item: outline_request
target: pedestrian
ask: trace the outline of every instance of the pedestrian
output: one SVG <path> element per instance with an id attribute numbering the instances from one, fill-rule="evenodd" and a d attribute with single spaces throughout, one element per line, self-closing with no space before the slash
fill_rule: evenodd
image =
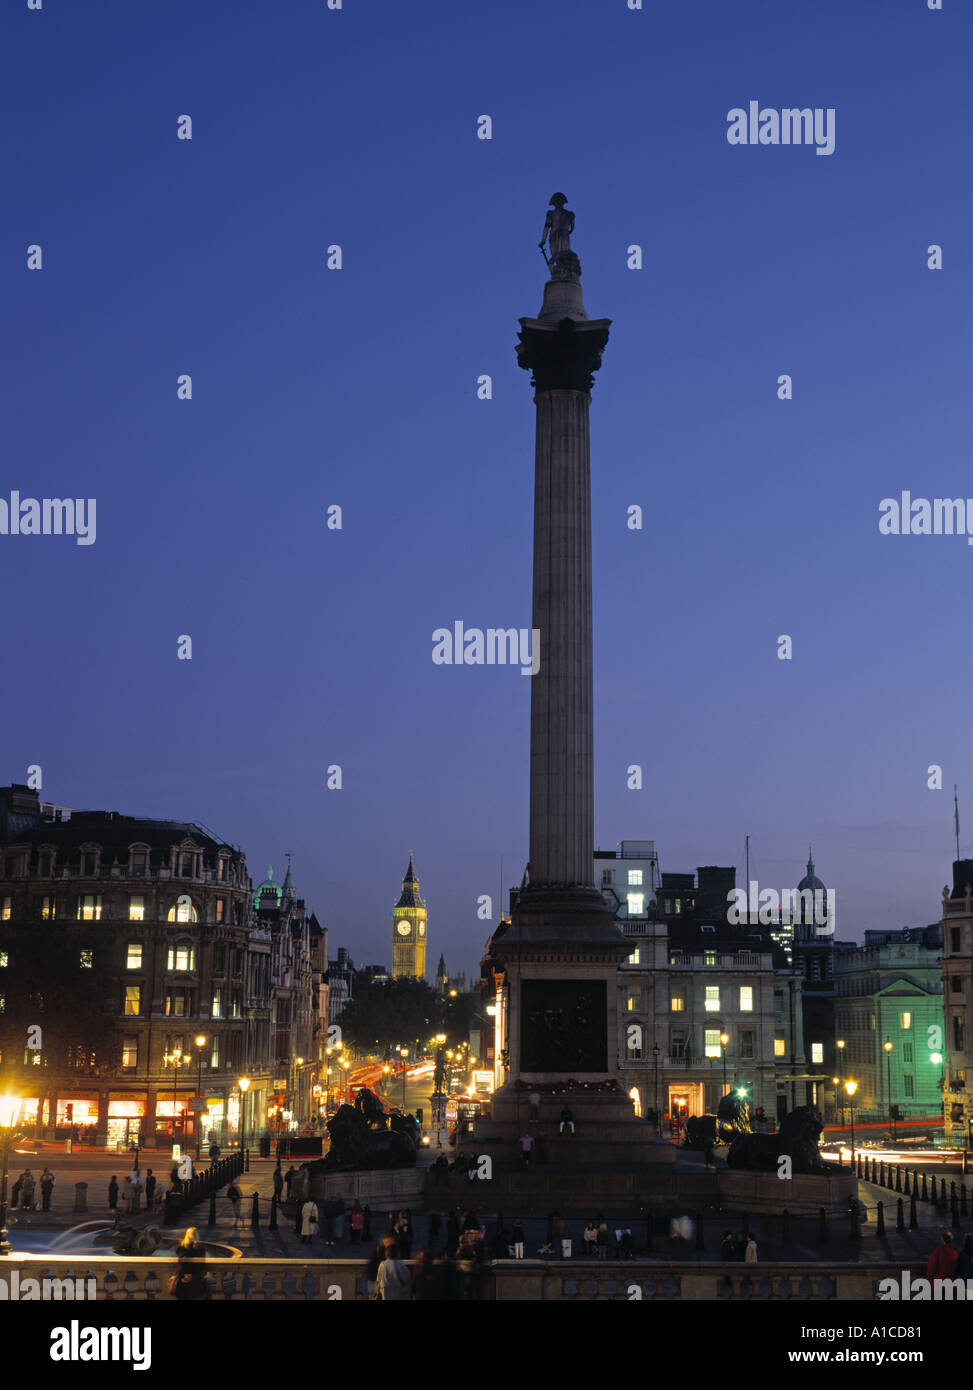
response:
<path id="1" fill-rule="evenodd" d="M 571 1109 L 567 1105 L 561 1109 L 560 1118 L 559 1133 L 563 1134 L 566 1125 L 569 1127 L 572 1137 L 575 1133 L 575 1126 Z"/>
<path id="2" fill-rule="evenodd" d="M 312 1237 L 315 1233 L 319 1217 L 318 1207 L 309 1196 L 301 1210 L 301 1239 L 303 1244 L 310 1244 Z"/>
<path id="3" fill-rule="evenodd" d="M 941 1243 L 932 1253 L 927 1263 L 926 1272 L 927 1279 L 931 1281 L 938 1279 L 953 1279 L 959 1258 L 959 1254 L 953 1245 L 953 1233 L 947 1230 L 942 1233 Z"/>
<path id="4" fill-rule="evenodd" d="M 349 1221 L 351 1239 L 351 1243 L 357 1245 L 361 1243 L 362 1237 L 364 1215 L 362 1205 L 356 1197 L 353 1203 L 350 1214 Z"/>
<path id="5" fill-rule="evenodd" d="M 608 1252 L 609 1235 L 607 1223 L 602 1213 L 598 1213 L 597 1238 L 597 1259 L 606 1261 Z"/>
<path id="6" fill-rule="evenodd" d="M 439 1187 L 448 1185 L 448 1177 L 449 1165 L 447 1155 L 440 1153 L 436 1159 L 433 1165 L 432 1171 L 433 1175 L 433 1186 Z"/>
<path id="7" fill-rule="evenodd" d="M 401 1213 L 395 1228 L 397 1245 L 402 1259 L 410 1258 L 413 1236 L 413 1229 L 410 1212 Z"/>
<path id="8" fill-rule="evenodd" d="M 511 1234 L 511 1239 L 513 1247 L 515 1259 L 524 1259 L 525 1237 L 524 1226 L 520 1220 L 516 1220 L 513 1224 Z"/>
<path id="9" fill-rule="evenodd" d="M 744 1259 L 746 1263 L 757 1263 L 758 1257 L 757 1246 L 753 1235 L 748 1233 Z"/>
<path id="10" fill-rule="evenodd" d="M 42 1211 L 50 1211 L 51 1207 L 51 1199 L 56 1179 L 49 1169 L 45 1166 L 41 1176 L 40 1182 L 42 1197 Z"/>
<path id="11" fill-rule="evenodd" d="M 399 1258 L 399 1250 L 394 1242 L 389 1242 L 384 1248 L 384 1257 L 378 1267 L 372 1298 L 376 1301 L 404 1301 L 409 1299 L 411 1278 L 408 1268 Z"/>
<path id="12" fill-rule="evenodd" d="M 745 1258 L 747 1241 L 743 1233 L 739 1231 L 734 1238 L 733 1243 L 733 1260 L 736 1262 L 744 1262 Z"/>
<path id="13" fill-rule="evenodd" d="M 212 1164 L 214 1163 L 219 1159 L 221 1152 L 219 1145 L 214 1139 L 209 1148 L 209 1156 Z"/>
<path id="14" fill-rule="evenodd" d="M 286 1190 L 286 1199 L 289 1203 L 291 1199 L 291 1190 L 293 1181 L 297 1171 L 292 1164 L 284 1176 L 284 1182 Z"/>
<path id="15" fill-rule="evenodd" d="M 126 1214 L 132 1214 L 135 1209 L 135 1194 L 136 1190 L 133 1175 L 130 1171 L 126 1176 L 124 1180 L 123 1191 L 123 1199 L 125 1206 Z"/>
<path id="16" fill-rule="evenodd" d="M 525 1133 L 519 1140 L 520 1152 L 522 1164 L 525 1167 L 529 1166 L 531 1161 L 531 1153 L 534 1142 L 533 1136 Z"/>
<path id="17" fill-rule="evenodd" d="M 735 1259 L 733 1235 L 731 1231 L 725 1231 L 721 1241 L 719 1257 L 722 1262 L 732 1261 Z"/>
<path id="18" fill-rule="evenodd" d="M 273 1173 L 272 1178 L 274 1193 L 279 1203 L 282 1199 L 284 1184 L 284 1179 L 279 1162 Z"/>
<path id="19" fill-rule="evenodd" d="M 23 1185 L 23 1181 L 24 1175 L 22 1174 L 14 1183 L 11 1190 L 11 1205 L 12 1209 L 16 1210 L 18 1206 Z"/>
<path id="20" fill-rule="evenodd" d="M 22 1205 L 25 1210 L 33 1210 L 35 1206 L 35 1180 L 30 1169 L 27 1169 L 24 1174 L 22 1194 Z"/>
<path id="21" fill-rule="evenodd" d="M 234 1179 L 227 1188 L 227 1196 L 231 1203 L 234 1220 L 234 1228 L 237 1228 L 242 1218 L 242 1208 L 241 1204 L 242 1194 Z"/>
<path id="22" fill-rule="evenodd" d="M 207 1300 L 211 1297 L 206 1283 L 205 1248 L 197 1239 L 197 1228 L 189 1226 L 175 1252 L 179 1262 L 176 1273 L 169 1280 L 169 1293 L 180 1301 Z"/>
<path id="23" fill-rule="evenodd" d="M 148 1168 L 146 1176 L 145 1185 L 146 1201 L 147 1209 L 151 1207 L 157 1185 L 157 1181 L 151 1168 Z"/>
<path id="24" fill-rule="evenodd" d="M 119 1186 L 116 1175 L 113 1175 L 108 1186 L 108 1201 L 109 1209 L 113 1211 L 117 1209 Z"/>
<path id="25" fill-rule="evenodd" d="M 590 1260 L 595 1258 L 595 1253 L 597 1242 L 597 1229 L 593 1220 L 589 1219 L 584 1229 L 582 1238 L 584 1245 L 585 1257 Z"/>

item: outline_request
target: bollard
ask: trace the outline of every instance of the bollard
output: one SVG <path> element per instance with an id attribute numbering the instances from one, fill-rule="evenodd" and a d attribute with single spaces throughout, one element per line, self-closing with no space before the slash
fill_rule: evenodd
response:
<path id="1" fill-rule="evenodd" d="M 696 1215 L 696 1230 L 695 1249 L 702 1252 L 705 1248 L 704 1241 L 704 1233 L 703 1222 L 701 1213 L 697 1210 Z"/>
<path id="2" fill-rule="evenodd" d="M 827 1244 L 828 1239 L 827 1230 L 827 1215 L 824 1208 L 819 1208 L 818 1239 L 818 1244 L 823 1245 Z"/>
<path id="3" fill-rule="evenodd" d="M 879 1185 L 885 1186 L 885 1162 L 883 1158 L 880 1165 Z"/>
<path id="4" fill-rule="evenodd" d="M 75 1182 L 75 1198 L 73 1210 L 75 1213 L 88 1211 L 86 1197 L 88 1185 L 86 1182 Z"/>
<path id="5" fill-rule="evenodd" d="M 905 1231 L 904 1212 L 904 1204 L 902 1198 L 898 1198 L 896 1205 L 897 1210 L 896 1225 L 896 1231 L 900 1233 Z"/>
<path id="6" fill-rule="evenodd" d="M 908 1170 L 906 1168 L 903 1189 L 903 1194 L 907 1196 L 911 1194 L 910 1182 L 910 1175 Z"/>
<path id="7" fill-rule="evenodd" d="M 216 1225 L 216 1195 L 214 1190 L 210 1195 L 209 1211 L 208 1215 L 207 1226 L 212 1227 Z"/>
<path id="8" fill-rule="evenodd" d="M 885 1224 L 884 1203 L 880 1200 L 877 1204 L 876 1233 L 877 1237 L 885 1237 Z"/>
<path id="9" fill-rule="evenodd" d="M 863 1176 L 862 1158 L 860 1152 L 857 1157 L 856 1166 L 856 1175 L 860 1180 Z"/>
<path id="10" fill-rule="evenodd" d="M 921 1201 L 929 1201 L 928 1195 L 927 1178 L 925 1173 L 922 1174 L 922 1182 Z"/>
<path id="11" fill-rule="evenodd" d="M 896 1179 L 895 1190 L 898 1194 L 902 1192 L 902 1174 L 901 1165 L 896 1165 Z"/>
<path id="12" fill-rule="evenodd" d="M 245 1166 L 244 1171 L 249 1173 L 250 1169 L 250 1151 L 246 1150 L 244 1153 L 244 1162 Z"/>
<path id="13" fill-rule="evenodd" d="M 259 1226 L 259 1199 L 258 1194 L 255 1190 L 253 1194 L 251 1226 L 255 1228 Z"/>
<path id="14" fill-rule="evenodd" d="M 916 1192 L 914 1187 L 910 1197 L 910 1209 L 909 1226 L 910 1230 L 917 1230 L 919 1225 L 918 1218 Z"/>
<path id="15" fill-rule="evenodd" d="M 270 1230 L 278 1230 L 278 1200 L 276 1192 L 272 1195 L 271 1202 L 268 1226 Z"/>
<path id="16" fill-rule="evenodd" d="M 941 1181 L 939 1205 L 940 1209 L 945 1210 L 948 1204 L 946 1184 L 946 1179 L 942 1177 Z"/>

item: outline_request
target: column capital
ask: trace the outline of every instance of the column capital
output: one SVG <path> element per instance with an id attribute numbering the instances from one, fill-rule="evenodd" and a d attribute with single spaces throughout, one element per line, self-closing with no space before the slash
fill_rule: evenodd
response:
<path id="1" fill-rule="evenodd" d="M 538 393 L 553 390 L 575 390 L 588 394 L 594 383 L 593 373 L 600 368 L 603 350 L 607 344 L 611 321 L 606 319 L 580 321 L 565 316 L 557 324 L 529 318 L 520 318 L 521 329 L 516 350 L 520 368 L 533 372 L 532 383 Z"/>

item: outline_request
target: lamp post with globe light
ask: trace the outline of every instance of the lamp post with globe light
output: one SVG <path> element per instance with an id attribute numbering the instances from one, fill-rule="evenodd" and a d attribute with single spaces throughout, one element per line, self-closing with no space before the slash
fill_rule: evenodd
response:
<path id="1" fill-rule="evenodd" d="M 2 1167 L 0 1167 L 0 1257 L 11 1254 L 11 1246 L 8 1239 L 7 1223 L 7 1193 L 9 1154 L 12 1145 L 24 1135 L 18 1124 L 22 1103 L 21 1098 L 8 1095 L 0 1096 L 0 1151 L 2 1151 Z"/>
<path id="2" fill-rule="evenodd" d="M 247 1094 L 252 1081 L 246 1076 L 242 1076 L 237 1079 L 240 1092 L 240 1149 L 242 1154 L 246 1148 L 246 1108 Z"/>
<path id="3" fill-rule="evenodd" d="M 883 1045 L 886 1054 L 887 1062 L 887 1089 L 890 1127 L 892 1143 L 896 1143 L 895 1117 L 893 1111 L 891 1085 L 891 1055 L 893 1048 L 893 1043 L 887 1038 Z"/>
<path id="4" fill-rule="evenodd" d="M 849 1098 L 851 1137 L 851 1164 L 853 1171 L 855 1164 L 855 1144 L 854 1125 L 855 1115 L 853 1098 L 858 1088 L 858 1083 L 852 1079 L 847 1079 L 844 1084 L 844 1088 Z"/>
<path id="5" fill-rule="evenodd" d="M 207 1041 L 207 1037 L 200 1033 L 194 1039 L 194 1043 L 197 1049 L 197 1099 L 202 1102 L 201 1085 L 201 1074 L 203 1050 Z M 202 1125 L 203 1111 L 198 1107 L 195 1111 L 196 1139 L 196 1156 L 198 1161 L 201 1151 Z"/>

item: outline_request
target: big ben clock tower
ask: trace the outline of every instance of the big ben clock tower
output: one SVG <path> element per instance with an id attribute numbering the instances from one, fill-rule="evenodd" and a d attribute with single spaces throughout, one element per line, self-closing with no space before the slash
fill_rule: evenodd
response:
<path id="1" fill-rule="evenodd" d="M 425 978 L 426 930 L 427 922 L 426 907 L 419 893 L 419 885 L 413 869 L 411 853 L 408 868 L 403 881 L 401 894 L 394 910 L 393 929 L 393 977 L 412 977 Z"/>

